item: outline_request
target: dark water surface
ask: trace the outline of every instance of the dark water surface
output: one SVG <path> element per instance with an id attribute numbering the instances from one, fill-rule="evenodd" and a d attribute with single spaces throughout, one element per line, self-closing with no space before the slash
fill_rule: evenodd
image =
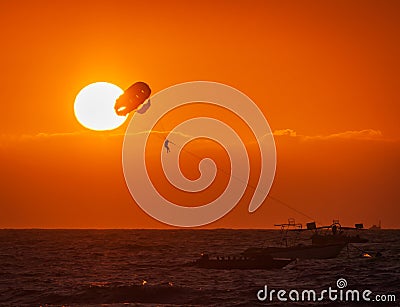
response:
<path id="1" fill-rule="evenodd" d="M 206 270 L 185 265 L 198 257 L 201 252 L 223 255 L 236 254 L 249 247 L 259 246 L 279 238 L 279 232 L 271 230 L 222 230 L 0 230 L 0 306 L 189 306 L 338 306 L 400 306 L 400 230 L 363 231 L 361 235 L 368 238 L 371 242 L 355 245 L 362 250 L 382 253 L 382 257 L 370 259 L 358 258 L 360 251 L 353 247 L 342 252 L 338 258 L 325 260 L 300 260 L 282 269 L 274 270 Z M 336 281 L 340 278 L 345 278 L 348 284 L 346 289 L 372 290 L 371 299 L 377 294 L 395 294 L 397 302 L 388 303 L 347 303 L 325 299 L 320 302 L 281 303 L 275 296 L 272 302 L 258 300 L 256 294 L 265 284 L 270 289 L 302 290 L 306 289 L 321 291 L 329 287 L 336 288 Z"/>

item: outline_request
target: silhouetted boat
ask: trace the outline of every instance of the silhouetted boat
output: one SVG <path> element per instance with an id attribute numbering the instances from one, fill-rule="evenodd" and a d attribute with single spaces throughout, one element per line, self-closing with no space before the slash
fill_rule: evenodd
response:
<path id="1" fill-rule="evenodd" d="M 379 219 L 379 223 L 378 226 L 376 225 L 375 224 L 370 227 L 369 230 L 381 230 L 381 222 Z"/>
<path id="2" fill-rule="evenodd" d="M 368 239 L 360 237 L 360 234 L 354 235 L 345 232 L 345 230 L 354 230 L 358 231 L 364 228 L 362 223 L 356 224 L 355 223 L 355 227 L 342 227 L 338 220 L 334 220 L 332 224 L 328 226 L 315 227 L 315 222 L 309 223 L 307 225 L 307 230 L 314 230 L 314 233 L 311 238 L 312 240 L 312 245 L 317 246 L 337 244 L 360 243 L 367 243 Z"/>
<path id="3" fill-rule="evenodd" d="M 200 268 L 211 269 L 226 269 L 224 270 L 233 269 L 278 269 L 282 268 L 293 261 L 295 259 L 281 258 L 280 259 L 269 256 L 262 255 L 248 256 L 249 257 L 241 256 L 218 257 L 210 258 L 208 254 L 203 254 L 195 263 L 196 266 Z"/>
<path id="4" fill-rule="evenodd" d="M 248 257 L 262 257 L 260 256 L 269 257 L 309 259 L 325 259 L 334 258 L 338 256 L 342 250 L 349 242 L 341 241 L 324 242 L 324 244 L 318 244 L 314 242 L 310 245 L 302 244 L 298 244 L 298 235 L 305 230 L 317 230 L 315 222 L 307 224 L 307 229 L 302 229 L 302 224 L 295 223 L 294 219 L 289 219 L 287 223 L 274 225 L 281 227 L 281 246 L 253 247 L 249 248 L 243 252 L 243 256 Z"/>

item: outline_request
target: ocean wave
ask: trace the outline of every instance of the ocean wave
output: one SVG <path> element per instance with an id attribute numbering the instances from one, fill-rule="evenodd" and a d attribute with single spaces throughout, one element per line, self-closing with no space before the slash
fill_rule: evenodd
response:
<path id="1" fill-rule="evenodd" d="M 21 306 L 60 305 L 72 305 L 76 304 L 80 305 L 95 304 L 137 303 L 143 303 L 166 304 L 170 303 L 179 304 L 186 304 L 190 303 L 190 298 L 198 291 L 190 288 L 175 286 L 171 284 L 161 285 L 111 285 L 99 283 L 94 283 L 68 293 L 53 292 L 44 294 L 36 290 L 21 290 L 13 292 L 13 298 L 7 298 L 15 304 Z M 22 302 L 20 298 L 26 298 Z"/>

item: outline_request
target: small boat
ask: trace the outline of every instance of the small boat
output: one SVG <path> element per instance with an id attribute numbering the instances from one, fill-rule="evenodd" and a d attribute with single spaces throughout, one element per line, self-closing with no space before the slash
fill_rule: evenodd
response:
<path id="1" fill-rule="evenodd" d="M 264 247 L 253 247 L 249 248 L 243 252 L 243 256 L 248 257 L 258 257 L 262 256 L 266 257 L 268 256 L 272 257 L 287 258 L 310 259 L 325 259 L 334 258 L 338 256 L 345 246 L 349 243 L 345 241 L 338 241 L 326 242 L 323 244 L 316 244 L 313 240 L 313 244 L 299 244 L 298 242 L 300 233 L 304 231 L 318 231 L 314 222 L 307 224 L 307 229 L 302 229 L 302 224 L 296 223 L 294 219 L 289 219 L 287 223 L 274 225 L 281 227 L 281 245 Z"/>
<path id="2" fill-rule="evenodd" d="M 270 256 L 266 256 L 262 255 L 245 257 L 246 256 L 240 256 L 218 257 L 210 258 L 208 254 L 202 254 L 200 258 L 195 262 L 195 266 L 200 268 L 211 269 L 222 269 L 226 270 L 233 269 L 273 269 L 278 269 L 282 268 L 292 262 L 295 259 L 281 258 L 275 258 Z"/>
<path id="3" fill-rule="evenodd" d="M 317 246 L 337 244 L 360 243 L 367 243 L 368 239 L 360 237 L 360 234 L 355 235 L 351 235 L 344 230 L 352 230 L 359 231 L 363 229 L 363 223 L 355 224 L 355 227 L 342 227 L 338 220 L 334 220 L 332 224 L 328 226 L 315 227 L 315 223 L 307 223 L 307 229 L 313 229 L 314 233 L 311 238 L 312 240 L 312 245 Z"/>
<path id="4" fill-rule="evenodd" d="M 379 223 L 380 224 L 376 225 L 375 224 L 370 227 L 369 230 L 381 230 L 381 222 L 379 219 Z"/>

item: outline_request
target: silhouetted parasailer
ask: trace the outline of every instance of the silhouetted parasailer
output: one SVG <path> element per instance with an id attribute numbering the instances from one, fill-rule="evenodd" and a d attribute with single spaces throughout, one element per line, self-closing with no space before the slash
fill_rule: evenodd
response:
<path id="1" fill-rule="evenodd" d="M 151 91 L 150 87 L 146 83 L 142 82 L 136 82 L 127 89 L 116 101 L 114 108 L 117 115 L 124 116 L 133 111 L 137 111 L 140 113 L 145 113 L 150 106 L 150 100 L 144 105 L 140 108 L 141 105 L 150 97 Z"/>
<path id="2" fill-rule="evenodd" d="M 176 144 L 174 143 L 169 140 L 167 138 L 164 142 L 164 146 L 166 149 L 168 154 L 170 152 L 169 143 L 170 143 L 174 145 Z"/>

